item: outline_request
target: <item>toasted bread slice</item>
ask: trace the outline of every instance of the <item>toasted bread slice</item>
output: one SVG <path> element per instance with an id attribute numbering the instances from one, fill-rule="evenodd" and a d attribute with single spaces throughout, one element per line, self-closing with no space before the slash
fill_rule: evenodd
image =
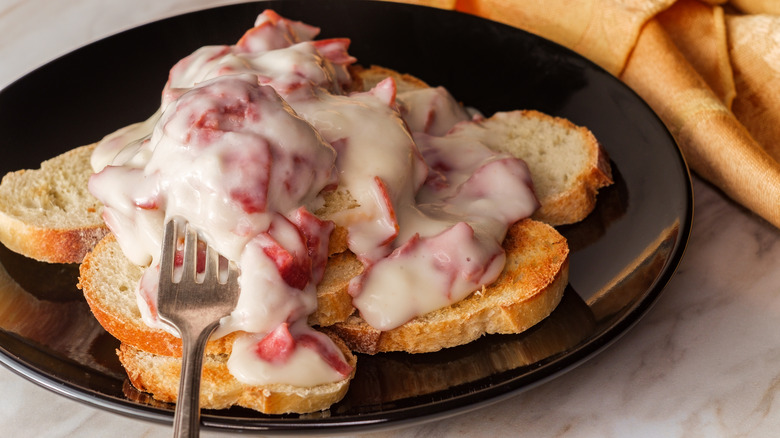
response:
<path id="1" fill-rule="evenodd" d="M 357 315 L 352 315 L 346 322 L 334 324 L 331 328 L 355 351 L 368 354 L 391 351 L 403 351 L 413 353 L 430 352 L 468 343 L 486 334 L 499 333 L 505 334 L 523 332 L 548 316 L 559 303 L 568 282 L 569 251 L 565 238 L 549 225 L 530 219 L 525 219 L 511 226 L 503 245 L 507 253 L 507 262 L 497 281 L 472 294 L 465 299 L 448 307 L 434 311 L 416 318 L 397 328 L 387 331 L 380 331 L 370 326 Z"/>
<path id="2" fill-rule="evenodd" d="M 519 110 L 507 112 L 499 112 L 488 118 L 458 124 L 450 131 L 450 135 L 460 135 L 477 138 L 493 150 L 510 154 L 523 159 L 528 166 L 533 180 L 535 193 L 541 205 L 532 217 L 554 226 L 574 223 L 582 220 L 595 208 L 598 189 L 613 183 L 610 163 L 606 153 L 589 129 L 574 124 L 566 119 L 555 117 L 534 110 Z"/>
<path id="3" fill-rule="evenodd" d="M 95 317 L 107 331 L 122 342 L 151 353 L 169 356 L 181 356 L 181 340 L 164 330 L 151 327 L 144 323 L 136 299 L 136 289 L 144 269 L 131 263 L 125 256 L 114 235 L 109 233 L 85 258 L 80 267 L 79 285 Z M 336 322 L 343 321 L 354 311 L 347 290 L 349 280 L 362 271 L 362 265 L 348 253 L 332 256 L 318 288 L 318 310 L 309 319 L 319 325 L 330 325 Z M 234 337 L 228 335 L 222 338 L 209 340 L 206 347 L 206 353 L 214 355 L 230 353 Z"/>
<path id="4" fill-rule="evenodd" d="M 339 339 L 333 339 L 342 351 L 353 371 L 348 377 L 340 381 L 308 387 L 299 387 L 285 384 L 251 385 L 240 382 L 230 374 L 227 365 L 228 354 L 217 355 L 207 354 L 204 358 L 202 375 L 200 404 L 203 409 L 225 409 L 236 405 L 256 410 L 268 414 L 307 413 L 325 410 L 343 398 L 355 373 L 357 359 Z M 173 403 L 177 400 L 181 367 L 181 358 L 154 354 L 143 351 L 126 344 L 122 344 L 117 352 L 132 384 L 138 389 L 152 394 L 156 400 Z"/>
<path id="5" fill-rule="evenodd" d="M 0 185 L 0 239 L 9 249 L 40 261 L 55 263 L 79 263 L 84 256 L 108 231 L 101 218 L 102 204 L 88 192 L 87 183 L 92 172 L 90 158 L 94 145 L 76 148 L 42 163 L 40 169 L 15 171 L 4 176 Z"/>
<path id="6" fill-rule="evenodd" d="M 144 268 L 133 264 L 126 258 L 113 234 L 109 234 L 95 246 L 94 250 L 85 257 L 80 267 L 79 287 L 97 320 L 111 335 L 123 342 L 152 353 L 173 356 L 181 356 L 181 340 L 162 329 L 151 327 L 144 323 L 136 299 L 136 290 Z M 232 345 L 232 337 L 228 336 L 208 343 L 206 353 L 217 354 L 229 353 Z"/>
<path id="7" fill-rule="evenodd" d="M 449 134 L 476 137 L 493 150 L 510 154 L 524 160 L 529 167 L 534 185 L 534 189 L 541 206 L 532 217 L 554 226 L 576 223 L 584 219 L 595 208 L 597 190 L 613 183 L 610 161 L 607 154 L 591 131 L 566 119 L 555 117 L 533 110 L 518 110 L 497 113 L 488 118 L 477 118 L 473 121 L 462 122 L 453 127 Z M 392 77 L 396 82 L 399 93 L 429 87 L 427 83 L 411 75 L 402 73 L 380 66 L 373 66 L 366 68 L 357 67 L 351 70 L 355 82 L 354 87 L 362 91 L 368 90 L 387 77 Z"/>

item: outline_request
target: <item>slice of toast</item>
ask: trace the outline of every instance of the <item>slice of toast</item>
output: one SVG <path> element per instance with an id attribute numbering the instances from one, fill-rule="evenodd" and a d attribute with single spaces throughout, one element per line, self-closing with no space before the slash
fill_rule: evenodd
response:
<path id="1" fill-rule="evenodd" d="M 448 134 L 475 137 L 494 151 L 508 153 L 525 161 L 531 172 L 535 193 L 541 205 L 532 217 L 554 226 L 576 223 L 584 219 L 595 207 L 598 189 L 613 184 L 611 166 L 608 155 L 591 131 L 566 119 L 531 110 L 518 110 L 497 113 L 487 118 L 480 117 L 455 125 Z M 418 78 L 383 67 L 374 65 L 367 68 L 356 67 L 351 70 L 355 89 L 365 92 L 387 77 L 394 78 L 399 93 L 427 88 L 428 84 Z"/>
<path id="2" fill-rule="evenodd" d="M 88 145 L 71 150 L 42 163 L 38 170 L 21 170 L 5 175 L 0 184 L 0 241 L 12 250 L 37 260 L 53 263 L 79 263 L 90 249 L 109 232 L 101 217 L 102 204 L 88 192 L 87 183 L 92 172 L 90 157 L 95 145 Z"/>
<path id="3" fill-rule="evenodd" d="M 533 110 L 498 112 L 491 117 L 457 124 L 447 135 L 463 136 L 477 138 L 493 150 L 510 154 L 523 159 L 531 172 L 535 193 L 541 205 L 532 217 L 554 226 L 575 223 L 584 219 L 595 207 L 598 190 L 613 183 L 611 168 L 608 156 L 589 129 L 574 124 L 566 119 L 555 117 Z"/>
<path id="4" fill-rule="evenodd" d="M 87 255 L 80 267 L 79 287 L 97 320 L 113 336 L 122 342 L 150 353 L 169 356 L 181 356 L 181 340 L 164 330 L 148 326 L 143 320 L 137 304 L 136 289 L 145 268 L 133 264 L 126 258 L 113 234 L 109 234 L 95 246 L 94 250 Z M 347 290 L 349 280 L 362 271 L 362 265 L 348 252 L 331 257 L 322 280 L 318 286 L 318 310 L 309 318 L 312 323 L 323 326 L 346 320 L 354 312 Z M 214 355 L 230 353 L 235 335 L 230 334 L 222 338 L 211 340 L 207 343 L 206 353 Z"/>
<path id="5" fill-rule="evenodd" d="M 460 302 L 419 317 L 396 329 L 382 332 L 372 328 L 353 312 L 347 288 L 350 279 L 362 272 L 362 265 L 349 251 L 330 258 L 323 281 L 318 288 L 318 311 L 310 317 L 310 324 L 330 327 L 355 351 L 372 354 L 381 351 L 427 352 L 467 343 L 487 333 L 519 333 L 534 325 L 550 314 L 560 300 L 568 280 L 568 248 L 565 238 L 550 226 L 527 218 L 511 226 L 503 245 L 507 253 L 507 263 L 498 280 Z M 79 284 L 95 316 L 107 331 L 122 342 L 151 353 L 170 356 L 181 356 L 181 341 L 163 330 L 148 327 L 142 320 L 136 303 L 135 286 L 143 271 L 125 258 L 113 235 L 108 235 L 82 263 Z M 206 350 L 208 354 L 229 354 L 232 344 L 232 336 L 208 342 Z"/>
<path id="6" fill-rule="evenodd" d="M 355 373 L 357 359 L 340 340 L 334 338 L 334 342 L 342 351 L 353 370 L 349 377 L 337 382 L 307 387 L 300 387 L 284 384 L 254 385 L 242 383 L 230 374 L 227 365 L 228 354 L 208 354 L 204 357 L 200 401 L 201 407 L 205 409 L 225 409 L 235 405 L 257 410 L 267 414 L 307 413 L 325 410 L 343 398 Z M 154 354 L 146 352 L 126 344 L 121 344 L 117 352 L 132 384 L 138 389 L 152 394 L 156 400 L 173 403 L 177 400 L 181 367 L 181 358 Z"/>
<path id="7" fill-rule="evenodd" d="M 343 323 L 337 323 L 330 328 L 343 339 L 355 351 L 368 354 L 391 351 L 403 351 L 411 353 L 425 353 L 468 343 L 486 334 L 499 333 L 505 334 L 523 332 L 545 318 L 553 311 L 560 301 L 568 281 L 569 250 L 565 239 L 553 227 L 532 219 L 525 219 L 510 227 L 503 245 L 507 255 L 507 261 L 503 271 L 495 282 L 472 294 L 465 299 L 448 307 L 434 311 L 413 319 L 400 327 L 387 331 L 380 331 L 372 327 L 356 314 Z"/>

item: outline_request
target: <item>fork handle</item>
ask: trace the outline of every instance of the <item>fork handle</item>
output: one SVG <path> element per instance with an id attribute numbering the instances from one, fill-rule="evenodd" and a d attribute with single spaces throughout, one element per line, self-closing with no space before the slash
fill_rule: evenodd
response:
<path id="1" fill-rule="evenodd" d="M 182 347 L 182 366 L 179 390 L 174 418 L 174 437 L 198 437 L 200 424 L 200 384 L 206 341 L 217 325 L 213 324 L 200 330 L 192 327 L 185 327 L 181 329 Z"/>

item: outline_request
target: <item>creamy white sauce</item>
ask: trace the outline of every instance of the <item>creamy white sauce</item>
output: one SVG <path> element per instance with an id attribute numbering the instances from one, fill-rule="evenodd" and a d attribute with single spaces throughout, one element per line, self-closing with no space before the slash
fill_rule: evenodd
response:
<path id="1" fill-rule="evenodd" d="M 509 225 L 533 212 L 537 205 L 523 161 L 493 152 L 476 140 L 447 134 L 456 123 L 470 123 L 468 114 L 443 87 L 414 91 L 397 96 L 393 79 L 384 80 L 369 92 L 346 95 L 343 91 L 351 82 L 346 66 L 355 61 L 347 52 L 347 39 L 311 41 L 319 29 L 265 12 L 235 46 L 205 46 L 173 66 L 163 93 L 160 110 L 146 121 L 109 136 L 98 146 L 91 161 L 96 172 L 89 188 L 106 206 L 104 217 L 131 262 L 148 267 L 139 285 L 139 304 L 147 324 L 160 326 L 155 313 L 157 270 L 164 220 L 175 215 L 184 216 L 217 251 L 239 264 L 241 295 L 235 311 L 222 321 L 217 336 L 236 331 L 248 332 L 237 339 L 228 367 L 238 379 L 252 384 L 287 383 L 306 386 L 340 380 L 351 371 L 330 339 L 305 325 L 306 317 L 316 309 L 316 288 L 327 261 L 327 241 L 335 223 L 347 229 L 349 247 L 365 265 L 364 273 L 349 284 L 354 304 L 368 323 L 382 330 L 392 329 L 419 315 L 452 304 L 497 278 L 506 258 L 500 245 Z M 359 205 L 322 222 L 310 213 L 323 203 L 322 192 L 336 187 L 349 192 Z M 266 348 L 285 339 L 291 354 Z"/>
<path id="2" fill-rule="evenodd" d="M 332 358 L 340 357 L 341 353 L 329 342 L 329 338 L 305 325 L 298 323 L 288 328 L 286 324 L 281 325 L 269 336 L 273 336 L 273 345 L 267 353 L 271 360 L 258 360 L 258 350 L 263 349 L 264 341 L 269 339 L 264 335 L 250 334 L 239 334 L 233 346 L 233 351 L 228 360 L 228 366 L 232 374 L 239 380 L 249 384 L 260 385 L 270 382 L 284 383 L 296 386 L 308 387 L 328 382 L 334 382 L 342 379 L 346 369 L 333 367 Z"/>
<path id="3" fill-rule="evenodd" d="M 527 166 L 519 159 L 494 153 L 476 139 L 449 136 L 436 137 L 416 133 L 415 139 L 432 172 L 417 194 L 416 204 L 403 206 L 397 210 L 401 232 L 391 255 L 368 265 L 365 272 L 351 281 L 350 290 L 354 297 L 353 303 L 367 322 L 374 327 L 383 330 L 393 329 L 415 317 L 454 303 L 495 280 L 503 268 L 505 255 L 501 245 L 509 225 L 533 213 L 538 204 L 532 190 Z"/>
<path id="4" fill-rule="evenodd" d="M 369 92 L 343 96 L 318 93 L 315 99 L 292 103 L 307 120 L 331 143 L 340 145 L 336 164 L 339 175 L 339 187 L 348 191 L 360 207 L 341 212 L 332 217 L 335 222 L 349 230 L 348 244 L 350 249 L 363 260 L 375 260 L 387 255 L 391 249 L 391 244 L 398 232 L 398 226 L 394 210 L 397 205 L 413 205 L 415 193 L 427 176 L 427 168 L 420 155 L 412 137 L 394 106 L 395 86 L 393 80 L 385 80 Z"/>
<path id="5" fill-rule="evenodd" d="M 401 113 L 411 132 L 424 133 L 436 136 L 445 135 L 456 123 L 471 119 L 468 113 L 444 87 L 431 87 L 399 93 L 398 98 Z"/>

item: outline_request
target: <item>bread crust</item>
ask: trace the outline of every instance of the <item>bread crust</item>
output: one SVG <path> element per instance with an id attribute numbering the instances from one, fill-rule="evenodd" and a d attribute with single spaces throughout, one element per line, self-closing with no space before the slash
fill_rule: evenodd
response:
<path id="1" fill-rule="evenodd" d="M 94 245 L 98 242 L 109 232 L 105 226 L 95 227 L 85 227 L 66 229 L 51 229 L 33 226 L 11 217 L 0 214 L 0 240 L 8 249 L 36 260 L 51 263 L 79 263 Z"/>
<path id="2" fill-rule="evenodd" d="M 522 110 L 521 112 L 525 117 L 543 120 L 560 125 L 562 129 L 576 132 L 581 136 L 583 144 L 588 156 L 587 161 L 583 166 L 583 171 L 578 174 L 570 189 L 548 197 L 534 214 L 534 218 L 552 225 L 572 224 L 581 221 L 595 208 L 598 190 L 609 185 L 613 184 L 611 165 L 607 152 L 589 129 L 574 124 L 570 120 L 558 117 L 553 117 L 535 110 Z"/>

